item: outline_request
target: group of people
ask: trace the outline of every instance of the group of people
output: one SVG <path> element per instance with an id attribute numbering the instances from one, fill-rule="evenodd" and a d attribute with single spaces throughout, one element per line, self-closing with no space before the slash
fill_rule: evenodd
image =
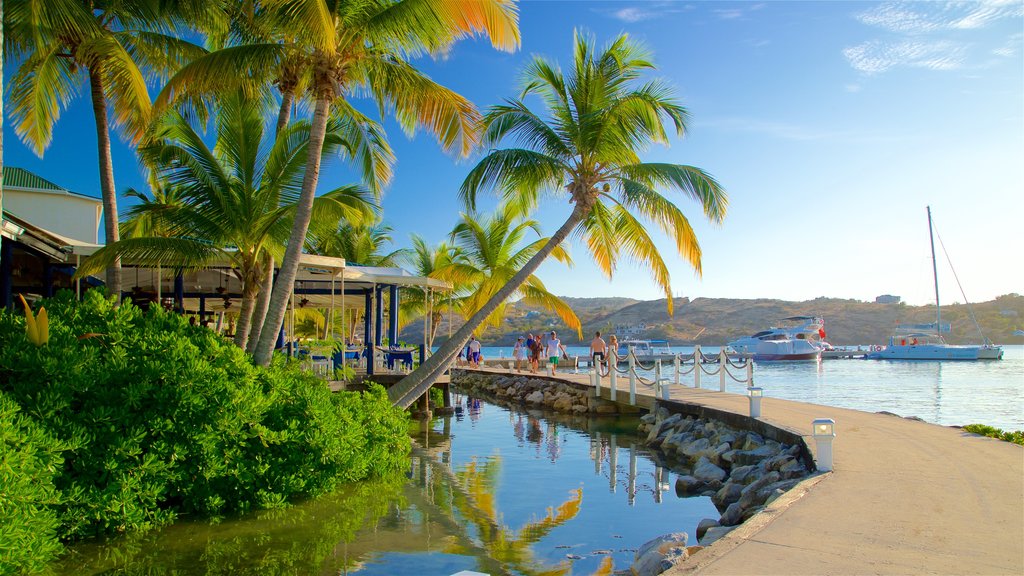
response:
<path id="1" fill-rule="evenodd" d="M 534 374 L 538 372 L 541 355 L 548 359 L 549 371 L 553 373 L 561 358 L 569 359 L 566 351 L 555 331 L 536 336 L 532 333 L 518 337 L 513 349 L 513 355 L 516 370 L 521 372 L 523 362 L 528 360 L 530 372 Z"/>

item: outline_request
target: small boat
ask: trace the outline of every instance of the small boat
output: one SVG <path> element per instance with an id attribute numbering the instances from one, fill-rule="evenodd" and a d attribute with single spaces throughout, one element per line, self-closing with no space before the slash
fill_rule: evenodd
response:
<path id="1" fill-rule="evenodd" d="M 620 362 L 626 361 L 628 357 L 628 352 L 632 348 L 638 362 L 645 363 L 649 363 L 659 359 L 663 362 L 670 362 L 674 360 L 675 354 L 671 349 L 670 344 L 664 340 L 646 340 L 632 339 L 620 341 L 617 356 Z"/>
<path id="2" fill-rule="evenodd" d="M 949 345 L 943 339 L 942 332 L 949 331 L 949 324 L 944 326 L 941 321 L 941 307 L 939 303 L 939 291 L 933 227 L 931 212 L 928 206 L 927 212 L 932 261 L 936 308 L 936 321 L 932 324 L 904 326 L 897 326 L 887 345 L 871 352 L 864 357 L 867 359 L 898 360 L 1000 360 L 1003 356 L 1002 348 L 989 342 L 983 335 L 984 343 L 980 345 Z M 975 325 L 982 331 L 975 318 Z"/>
<path id="3" fill-rule="evenodd" d="M 832 346 L 823 340 L 825 333 L 823 328 L 824 322 L 820 316 L 793 316 L 777 321 L 777 325 L 749 336 L 728 343 L 727 347 L 737 354 L 750 357 L 756 362 L 807 361 L 816 361 L 820 359 L 822 350 L 832 350 Z"/>

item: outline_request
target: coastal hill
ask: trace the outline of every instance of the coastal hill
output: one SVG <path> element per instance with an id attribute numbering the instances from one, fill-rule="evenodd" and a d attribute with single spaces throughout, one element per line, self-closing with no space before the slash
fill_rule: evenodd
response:
<path id="1" fill-rule="evenodd" d="M 935 306 L 911 306 L 904 304 L 879 304 L 853 300 L 822 297 L 802 302 L 761 299 L 675 298 L 674 303 L 675 315 L 668 317 L 665 300 L 642 301 L 628 298 L 564 298 L 582 321 L 584 328 L 583 342 L 551 313 L 538 307 L 517 303 L 508 307 L 508 314 L 502 326 L 486 330 L 480 339 L 486 346 L 512 346 L 516 336 L 529 332 L 556 330 L 565 344 L 574 345 L 587 342 L 596 329 L 607 335 L 617 331 L 621 336 L 624 328 L 633 329 L 639 338 L 667 340 L 678 345 L 722 345 L 729 341 L 767 328 L 781 318 L 799 315 L 818 315 L 824 317 L 827 340 L 835 345 L 886 344 L 894 325 L 901 323 L 929 323 L 935 321 Z M 971 317 L 972 310 L 985 335 L 995 343 L 1014 344 L 1024 343 L 1024 337 L 1012 335 L 1015 329 L 1024 329 L 1024 295 L 1008 294 L 987 302 L 942 305 L 942 322 L 952 324 L 951 332 L 943 335 L 950 344 L 980 343 L 981 337 Z M 403 330 L 402 339 L 408 342 L 422 342 L 422 323 L 414 322 Z M 442 343 L 448 334 L 447 316 L 437 331 L 437 344 Z M 456 315 L 454 322 L 456 327 L 462 320 Z"/>

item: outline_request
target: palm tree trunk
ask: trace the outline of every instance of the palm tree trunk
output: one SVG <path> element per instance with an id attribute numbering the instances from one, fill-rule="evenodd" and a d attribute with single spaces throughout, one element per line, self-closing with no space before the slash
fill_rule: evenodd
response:
<path id="1" fill-rule="evenodd" d="M 448 367 L 451 360 L 480 325 L 532 275 L 551 252 L 568 237 L 569 233 L 582 221 L 587 209 L 577 202 L 571 215 L 541 249 L 524 266 L 510 281 L 495 294 L 432 356 L 413 372 L 390 388 L 387 394 L 394 405 L 403 408 L 407 408 L 426 392 L 433 383 Z"/>
<path id="2" fill-rule="evenodd" d="M 252 323 L 249 338 L 246 349 L 249 354 L 253 353 L 261 335 L 263 326 L 269 306 L 271 293 L 273 288 L 274 262 L 273 257 L 268 255 L 265 264 L 264 275 L 259 294 L 253 314 Z"/>
<path id="3" fill-rule="evenodd" d="M 250 330 L 252 325 L 252 320 L 258 289 L 253 285 L 254 283 L 243 279 L 243 293 L 242 304 L 235 332 L 234 343 L 242 349 L 246 349 L 248 343 Z"/>
<path id="4" fill-rule="evenodd" d="M 295 97 L 294 90 L 281 90 L 282 100 L 277 122 L 275 135 L 280 135 L 284 129 L 288 126 Z"/>
<path id="5" fill-rule="evenodd" d="M 101 190 L 104 216 L 105 242 L 108 246 L 119 240 L 119 227 L 117 204 L 111 153 L 110 137 L 105 96 L 101 74 L 103 65 L 97 64 L 89 69 L 89 76 L 93 109 L 97 135 Z M 106 285 L 111 294 L 120 302 L 122 288 L 121 275 L 121 261 L 118 257 L 106 273 Z"/>
<path id="6" fill-rule="evenodd" d="M 254 355 L 254 363 L 265 366 L 270 362 L 276 337 L 282 325 L 299 266 L 299 262 L 312 214 L 312 207 L 318 182 L 322 151 L 331 104 L 330 97 L 321 96 L 317 100 L 312 122 L 302 189 L 296 208 L 293 226 L 286 251 L 274 286 L 267 316 Z"/>

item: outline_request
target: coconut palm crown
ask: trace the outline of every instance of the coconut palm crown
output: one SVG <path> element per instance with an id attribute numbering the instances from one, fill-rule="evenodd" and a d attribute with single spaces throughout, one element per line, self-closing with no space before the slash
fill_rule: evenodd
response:
<path id="1" fill-rule="evenodd" d="M 688 112 L 675 99 L 671 87 L 661 80 L 641 80 L 643 73 L 655 69 L 649 53 L 623 33 L 600 50 L 593 39 L 577 31 L 574 35 L 573 67 L 566 73 L 544 57 L 535 57 L 522 73 L 520 97 L 491 108 L 485 117 L 483 147 L 491 149 L 468 174 L 459 193 L 468 207 L 474 207 L 479 192 L 494 189 L 506 203 L 528 209 L 536 206 L 543 195 L 566 196 L 573 207 L 571 214 L 540 251 L 419 369 L 388 391 L 392 401 L 401 406 L 408 406 L 442 373 L 467 337 L 527 279 L 553 250 L 571 235 L 583 241 L 605 275 L 611 276 L 621 258 L 633 260 L 650 269 L 655 282 L 665 291 L 670 313 L 672 304 L 669 271 L 643 223 L 652 222 L 672 239 L 679 254 L 700 274 L 702 257 L 699 244 L 687 217 L 661 190 L 671 190 L 698 202 L 709 221 L 720 224 L 726 214 L 727 198 L 724 190 L 708 173 L 689 165 L 641 162 L 639 154 L 653 144 L 669 144 L 668 123 L 679 137 L 685 135 Z M 540 97 L 547 114 L 536 113 L 524 102 L 528 96 Z M 518 147 L 497 149 L 504 142 L 512 142 Z"/>

